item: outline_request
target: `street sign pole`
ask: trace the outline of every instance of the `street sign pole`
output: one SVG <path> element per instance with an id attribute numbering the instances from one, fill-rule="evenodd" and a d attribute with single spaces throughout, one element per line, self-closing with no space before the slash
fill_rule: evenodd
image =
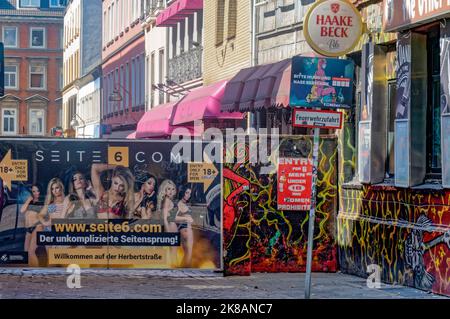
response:
<path id="1" fill-rule="evenodd" d="M 317 176 L 319 141 L 320 128 L 314 128 L 313 151 L 312 159 L 313 161 L 311 193 L 311 203 L 309 214 L 308 234 L 307 253 L 306 277 L 305 282 L 305 299 L 310 299 L 311 283 L 312 257 L 313 246 L 314 232 L 315 210 L 316 206 L 316 188 Z"/>

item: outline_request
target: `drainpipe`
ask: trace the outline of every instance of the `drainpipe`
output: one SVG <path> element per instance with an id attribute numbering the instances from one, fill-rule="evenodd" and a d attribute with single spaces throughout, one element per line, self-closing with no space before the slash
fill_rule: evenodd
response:
<path id="1" fill-rule="evenodd" d="M 255 66 L 258 65 L 258 60 L 256 42 L 257 19 L 257 8 L 262 5 L 265 5 L 269 2 L 267 1 L 258 2 L 258 0 L 252 0 L 252 32 L 251 51 L 252 53 L 251 66 Z M 250 133 L 250 129 L 251 129 L 254 122 L 254 120 L 255 114 L 249 112 L 248 121 L 248 133 Z"/>

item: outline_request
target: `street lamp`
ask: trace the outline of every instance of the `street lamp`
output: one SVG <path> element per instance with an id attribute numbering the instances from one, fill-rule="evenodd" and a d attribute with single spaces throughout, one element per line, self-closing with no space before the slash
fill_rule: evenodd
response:
<path id="1" fill-rule="evenodd" d="M 78 123 L 77 117 L 81 120 L 83 129 L 83 137 L 85 137 L 85 129 L 86 125 L 84 120 L 76 113 L 75 113 L 70 123 L 70 126 L 75 129 L 76 128 L 79 126 L 79 121 Z"/>

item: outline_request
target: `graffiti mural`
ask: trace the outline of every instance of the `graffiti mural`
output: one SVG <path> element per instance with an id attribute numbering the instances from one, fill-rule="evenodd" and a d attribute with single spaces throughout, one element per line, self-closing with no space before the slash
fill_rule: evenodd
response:
<path id="1" fill-rule="evenodd" d="M 224 264 L 225 274 L 229 275 L 233 274 L 248 275 L 252 272 L 274 272 L 305 271 L 308 228 L 308 214 L 304 211 L 277 211 L 277 171 L 275 166 L 268 174 L 262 174 L 268 170 L 261 164 L 250 164 L 248 158 L 249 145 L 239 148 L 235 147 L 227 152 L 237 155 L 241 152 L 245 153 L 246 162 L 235 164 L 224 164 L 224 179 Z M 335 227 L 337 196 L 337 161 L 336 138 L 323 136 L 320 143 L 319 172 L 313 259 L 312 271 L 337 271 L 337 263 L 335 233 Z M 312 138 L 305 136 L 281 137 L 278 151 L 279 157 L 306 157 L 312 154 Z"/>
<path id="2" fill-rule="evenodd" d="M 436 190 L 420 190 L 403 189 L 387 186 L 378 186 L 372 185 L 353 189 L 345 187 L 342 192 L 341 206 L 338 218 L 338 241 L 340 257 L 340 266 L 342 271 L 366 277 L 367 265 L 376 264 L 382 268 L 382 280 L 387 283 L 392 283 L 410 286 L 440 294 L 450 295 L 450 282 L 449 278 L 450 260 L 450 193 Z"/>

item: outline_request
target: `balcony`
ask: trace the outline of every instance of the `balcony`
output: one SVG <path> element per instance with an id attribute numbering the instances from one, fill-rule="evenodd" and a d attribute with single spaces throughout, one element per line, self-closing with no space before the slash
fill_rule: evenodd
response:
<path id="1" fill-rule="evenodd" d="M 144 16 L 144 20 L 147 24 L 148 23 L 152 21 L 156 21 L 156 18 L 159 13 L 166 8 L 166 1 L 162 0 L 146 0 L 145 3 Z"/>
<path id="2" fill-rule="evenodd" d="M 200 45 L 188 51 L 184 52 L 177 56 L 169 60 L 168 79 L 180 84 L 183 83 L 200 78 L 201 78 L 202 74 L 202 53 L 203 49 Z"/>

